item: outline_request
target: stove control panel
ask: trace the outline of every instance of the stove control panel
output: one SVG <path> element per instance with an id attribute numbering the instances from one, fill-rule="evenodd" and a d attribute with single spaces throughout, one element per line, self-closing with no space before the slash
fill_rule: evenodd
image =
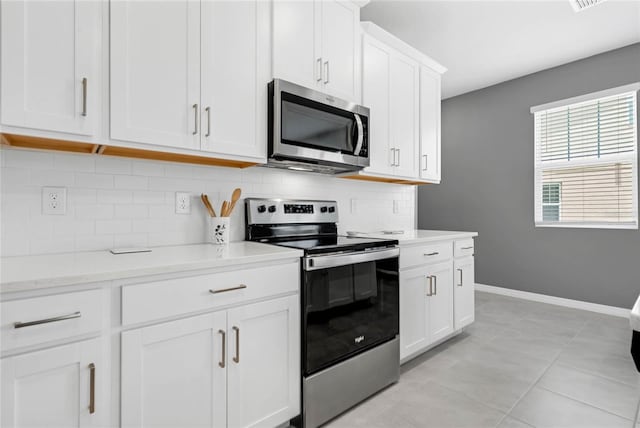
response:
<path id="1" fill-rule="evenodd" d="M 247 224 L 285 224 L 308 223 L 338 223 L 338 218 L 337 201 L 288 200 L 247 198 L 245 201 Z"/>

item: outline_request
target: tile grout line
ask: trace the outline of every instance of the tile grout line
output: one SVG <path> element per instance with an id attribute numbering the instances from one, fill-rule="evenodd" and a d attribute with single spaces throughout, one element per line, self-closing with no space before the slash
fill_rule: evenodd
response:
<path id="1" fill-rule="evenodd" d="M 571 340 L 570 340 L 563 346 L 555 357 L 538 377 L 513 405 L 506 413 L 506 414 L 497 426 L 504 421 L 507 416 L 511 417 L 520 421 L 519 419 L 511 415 L 511 413 L 515 408 L 524 398 L 531 390 L 537 386 L 540 381 L 553 365 L 557 362 L 565 348 L 586 328 L 588 321 L 584 321 L 583 326 L 577 332 Z M 521 421 L 526 423 L 530 425 L 527 421 Z"/>

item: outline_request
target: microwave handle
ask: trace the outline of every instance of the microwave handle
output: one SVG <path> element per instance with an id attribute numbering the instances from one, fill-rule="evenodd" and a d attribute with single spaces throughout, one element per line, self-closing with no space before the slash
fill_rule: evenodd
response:
<path id="1" fill-rule="evenodd" d="M 356 146 L 353 155 L 358 156 L 362 148 L 364 135 L 364 130 L 361 118 L 358 114 L 354 114 L 355 120 L 357 125 L 358 133 Z"/>

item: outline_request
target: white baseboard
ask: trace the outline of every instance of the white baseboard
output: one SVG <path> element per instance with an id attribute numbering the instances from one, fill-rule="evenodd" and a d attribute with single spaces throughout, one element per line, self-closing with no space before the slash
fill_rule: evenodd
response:
<path id="1" fill-rule="evenodd" d="M 492 293 L 544 303 L 577 309 L 585 310 L 603 314 L 626 318 L 630 318 L 630 309 L 623 308 L 593 303 L 570 299 L 529 292 L 482 284 L 475 283 L 475 287 L 477 291 Z"/>

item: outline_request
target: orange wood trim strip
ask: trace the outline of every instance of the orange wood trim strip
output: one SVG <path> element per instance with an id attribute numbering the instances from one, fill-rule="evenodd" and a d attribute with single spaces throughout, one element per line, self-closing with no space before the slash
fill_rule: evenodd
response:
<path id="1" fill-rule="evenodd" d="M 27 136 L 12 134 L 2 134 L 3 140 L 7 140 L 10 146 L 37 149 L 50 150 L 65 151 L 79 153 L 92 153 L 94 144 L 52 139 L 31 136 Z"/>
<path id="2" fill-rule="evenodd" d="M 397 179 L 393 178 L 372 176 L 360 175 L 356 175 L 352 176 L 341 176 L 340 178 L 355 180 L 367 181 L 374 182 L 380 182 L 396 184 L 413 185 L 425 185 L 431 183 L 428 183 L 417 181 L 401 179 Z"/>

